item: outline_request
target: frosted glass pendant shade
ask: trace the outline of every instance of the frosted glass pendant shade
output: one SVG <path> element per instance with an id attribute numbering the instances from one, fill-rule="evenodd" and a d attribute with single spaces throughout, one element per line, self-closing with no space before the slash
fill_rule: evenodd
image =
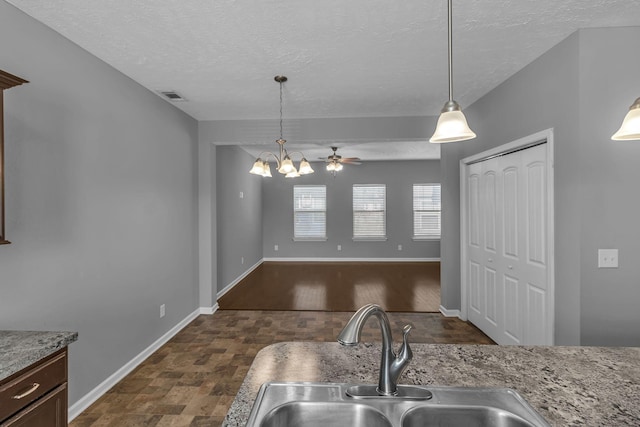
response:
<path id="1" fill-rule="evenodd" d="M 291 159 L 287 155 L 283 160 L 279 169 L 278 170 L 279 173 L 283 174 L 287 174 L 296 171 L 296 170 Z"/>
<path id="2" fill-rule="evenodd" d="M 303 158 L 300 163 L 299 170 L 299 174 L 301 175 L 310 174 L 314 172 L 309 162 L 304 158 Z"/>
<path id="3" fill-rule="evenodd" d="M 630 108 L 624 119 L 620 128 L 611 138 L 613 140 L 640 140 L 640 98 L 638 98 Z"/>
<path id="4" fill-rule="evenodd" d="M 264 177 L 272 177 L 272 176 L 269 163 L 265 161 L 263 165 L 263 169 L 264 171 L 262 175 Z"/>
<path id="5" fill-rule="evenodd" d="M 264 175 L 263 161 L 259 158 L 258 158 L 253 165 L 252 169 L 248 173 L 259 175 Z"/>
<path id="6" fill-rule="evenodd" d="M 442 112 L 438 120 L 436 129 L 429 141 L 432 143 L 443 143 L 463 141 L 475 138 L 476 134 L 469 128 L 467 121 L 461 110 L 455 110 L 451 111 Z"/>

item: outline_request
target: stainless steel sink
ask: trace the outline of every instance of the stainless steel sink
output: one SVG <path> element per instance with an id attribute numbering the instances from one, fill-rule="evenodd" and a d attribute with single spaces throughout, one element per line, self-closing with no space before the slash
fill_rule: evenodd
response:
<path id="1" fill-rule="evenodd" d="M 531 423 L 512 413 L 504 410 L 492 407 L 447 406 L 431 407 L 424 407 L 411 408 L 403 417 L 401 427 L 447 426 L 482 427 L 486 426 L 501 427 L 531 427 Z"/>
<path id="2" fill-rule="evenodd" d="M 386 396 L 362 398 L 349 397 L 347 390 L 355 384 L 331 383 L 265 383 L 260 389 L 249 418 L 248 427 L 330 426 L 367 427 L 424 427 L 428 426 L 503 427 L 549 427 L 548 423 L 516 392 L 511 389 L 409 386 L 399 386 L 399 396 Z M 408 399 L 402 396 L 415 395 L 411 391 L 417 388 L 430 391 L 433 397 L 426 399 Z"/>
<path id="3" fill-rule="evenodd" d="M 337 425 L 335 420 L 339 420 L 340 424 L 346 426 L 389 427 L 393 427 L 389 420 L 379 411 L 368 405 L 330 402 L 291 402 L 279 406 L 268 412 L 259 425 L 265 427 L 303 426 L 308 427 L 325 427 Z"/>

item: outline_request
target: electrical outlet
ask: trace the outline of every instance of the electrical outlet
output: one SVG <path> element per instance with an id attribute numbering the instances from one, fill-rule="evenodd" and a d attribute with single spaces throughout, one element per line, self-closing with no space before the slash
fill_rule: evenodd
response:
<path id="1" fill-rule="evenodd" d="M 279 250 L 279 246 L 277 245 L 278 244 L 274 245 L 274 251 L 278 251 Z"/>
<path id="2" fill-rule="evenodd" d="M 618 268 L 618 249 L 598 249 L 598 268 Z"/>
<path id="3" fill-rule="evenodd" d="M 244 264 L 245 259 L 243 258 L 245 257 L 241 257 L 241 264 Z"/>
<path id="4" fill-rule="evenodd" d="M 161 304 L 160 307 L 160 318 L 163 318 L 165 315 L 165 304 Z"/>
<path id="5" fill-rule="evenodd" d="M 239 192 L 239 198 L 242 199 L 244 198 L 244 194 L 241 190 L 241 192 Z"/>
<path id="6" fill-rule="evenodd" d="M 402 246 L 403 245 L 399 244 L 397 246 L 398 251 L 402 251 Z"/>
<path id="7" fill-rule="evenodd" d="M 342 249 L 341 245 L 337 245 L 337 250 L 339 251 L 343 250 Z"/>

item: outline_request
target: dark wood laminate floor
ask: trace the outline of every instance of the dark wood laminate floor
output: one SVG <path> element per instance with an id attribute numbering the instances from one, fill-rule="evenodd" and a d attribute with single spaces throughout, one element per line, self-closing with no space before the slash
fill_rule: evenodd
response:
<path id="1" fill-rule="evenodd" d="M 197 318 L 73 421 L 70 427 L 113 427 L 220 426 L 257 352 L 271 343 L 287 341 L 334 341 L 342 328 L 353 313 L 349 312 L 219 310 L 212 315 L 202 315 Z M 400 332 L 403 324 L 412 323 L 411 341 L 425 343 L 449 343 L 494 344 L 491 340 L 473 326 L 456 318 L 446 318 L 439 314 L 421 313 L 389 313 L 397 348 L 401 336 Z M 379 326 L 371 319 L 363 330 L 362 340 L 366 342 L 380 342 Z"/>
<path id="2" fill-rule="evenodd" d="M 265 262 L 219 299 L 218 303 L 221 309 L 239 310 L 300 310 L 323 311 L 355 311 L 360 307 L 368 303 L 377 303 L 389 312 L 439 312 L 440 302 L 440 262 Z"/>

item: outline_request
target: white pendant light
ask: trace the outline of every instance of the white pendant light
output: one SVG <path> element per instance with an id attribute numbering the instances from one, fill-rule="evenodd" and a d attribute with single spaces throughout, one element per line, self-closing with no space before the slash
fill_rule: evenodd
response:
<path id="1" fill-rule="evenodd" d="M 637 98 L 631 106 L 623 121 L 621 126 L 617 132 L 610 138 L 613 140 L 620 140 L 624 141 L 629 140 L 640 140 L 640 98 Z"/>
<path id="2" fill-rule="evenodd" d="M 452 0 L 448 0 L 448 42 L 449 100 L 445 103 L 438 120 L 435 132 L 429 141 L 432 143 L 442 143 L 463 141 L 475 138 L 476 135 L 469 127 L 465 117 L 458 103 L 453 98 L 453 91 L 452 36 Z"/>

